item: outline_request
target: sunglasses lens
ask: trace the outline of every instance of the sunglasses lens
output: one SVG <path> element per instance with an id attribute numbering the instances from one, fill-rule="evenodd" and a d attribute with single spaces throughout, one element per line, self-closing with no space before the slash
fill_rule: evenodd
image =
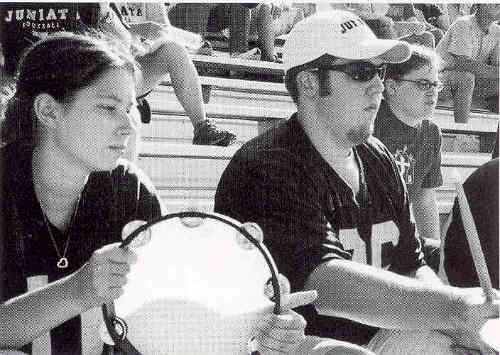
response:
<path id="1" fill-rule="evenodd" d="M 386 71 L 386 67 L 385 65 L 377 67 L 370 63 L 357 63 L 352 69 L 351 76 L 354 80 L 362 82 L 366 82 L 372 80 L 374 76 L 378 74 L 379 78 L 384 81 Z"/>

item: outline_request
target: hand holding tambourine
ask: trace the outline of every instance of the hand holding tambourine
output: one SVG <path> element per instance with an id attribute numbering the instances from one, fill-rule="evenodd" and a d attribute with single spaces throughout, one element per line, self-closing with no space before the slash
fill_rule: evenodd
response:
<path id="1" fill-rule="evenodd" d="M 275 314 L 270 314 L 261 319 L 255 329 L 258 333 L 255 339 L 252 350 L 264 355 L 268 355 L 288 353 L 293 353 L 295 348 L 301 344 L 305 339 L 305 335 L 304 331 L 307 323 L 301 315 L 291 309 L 312 303 L 317 297 L 317 293 L 315 290 L 290 293 L 290 285 L 286 277 L 280 274 L 278 278 L 281 292 L 281 313 L 277 315 Z M 267 284 L 265 293 L 271 300 L 274 296 L 272 287 Z"/>

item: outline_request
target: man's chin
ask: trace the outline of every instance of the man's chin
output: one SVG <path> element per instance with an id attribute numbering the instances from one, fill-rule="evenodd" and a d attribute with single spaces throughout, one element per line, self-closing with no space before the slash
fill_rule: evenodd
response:
<path id="1" fill-rule="evenodd" d="M 366 142 L 373 133 L 373 128 L 371 127 L 369 128 L 352 130 L 348 132 L 347 136 L 350 142 L 351 141 L 354 145 L 358 145 Z"/>

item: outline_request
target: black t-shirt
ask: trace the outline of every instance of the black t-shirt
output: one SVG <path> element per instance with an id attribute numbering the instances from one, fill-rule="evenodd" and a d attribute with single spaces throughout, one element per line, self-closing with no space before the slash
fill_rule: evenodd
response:
<path id="1" fill-rule="evenodd" d="M 53 32 L 63 31 L 74 32 L 85 32 L 91 28 L 96 28 L 99 20 L 100 12 L 100 7 L 98 3 L 62 3 L 58 2 L 44 3 L 7 2 L 5 3 L 0 3 L 0 35 L 5 63 L 5 70 L 10 74 L 14 73 L 23 51 L 35 42 Z"/>
<path id="2" fill-rule="evenodd" d="M 159 200 L 151 183 L 132 163 L 124 162 L 111 172 L 98 172 L 91 174 L 82 194 L 72 225 L 69 229 L 70 239 L 66 256 L 69 262 L 68 269 L 60 269 L 55 266 L 59 258 L 50 239 L 33 186 L 31 168 L 31 158 L 32 150 L 29 145 L 21 142 L 13 142 L 0 150 L 0 227 L 0 301 L 4 301 L 21 294 L 27 291 L 27 283 L 37 277 L 48 277 L 48 283 L 57 280 L 74 272 L 87 262 L 93 252 L 105 245 L 121 240 L 121 230 L 126 223 L 132 220 L 150 220 L 161 215 Z M 81 354 L 82 342 L 82 327 L 81 316 L 69 320 L 51 331 L 51 340 L 52 354 Z M 61 254 L 67 239 L 67 234 L 58 231 L 55 226 L 50 227 Z M 27 346 L 22 350 L 29 353 L 31 347 Z"/>
<path id="3" fill-rule="evenodd" d="M 390 269 L 399 273 L 406 273 L 425 264 L 413 225 L 410 221 L 408 203 L 405 187 L 389 152 L 376 138 L 372 137 L 364 144 L 356 146 L 353 150 L 360 169 L 360 192 L 355 196 L 350 188 L 322 158 L 313 146 L 296 119 L 293 115 L 290 120 L 245 144 L 235 155 L 221 177 L 215 197 L 215 211 L 232 217 L 242 222 L 249 221 L 257 222 L 264 230 L 264 241 L 276 261 L 279 271 L 290 280 L 292 291 L 302 290 L 308 277 L 317 266 L 332 259 L 346 259 Z M 306 332 L 314 335 L 330 337 L 366 345 L 377 329 L 346 320 L 318 315 L 312 306 L 299 309 L 308 321 Z"/>
<path id="4" fill-rule="evenodd" d="M 439 127 L 434 123 L 428 120 L 424 120 L 416 127 L 412 127 L 405 124 L 396 117 L 385 100 L 383 100 L 378 111 L 374 126 L 374 136 L 378 138 L 389 150 L 393 155 L 399 170 L 406 184 L 408 191 L 413 192 L 417 192 L 423 188 L 435 188 L 441 186 L 443 182 L 441 170 L 441 133 Z"/>
<path id="5" fill-rule="evenodd" d="M 499 159 L 496 158 L 483 165 L 470 175 L 463 184 L 464 189 L 476 226 L 482 249 L 485 256 L 493 287 L 499 289 L 499 217 Z M 475 287 L 480 286 L 477 274 L 467 240 L 457 199 L 452 207 L 453 219 L 447 231 L 444 247 L 444 265 L 447 277 L 451 285 L 462 287 Z"/>

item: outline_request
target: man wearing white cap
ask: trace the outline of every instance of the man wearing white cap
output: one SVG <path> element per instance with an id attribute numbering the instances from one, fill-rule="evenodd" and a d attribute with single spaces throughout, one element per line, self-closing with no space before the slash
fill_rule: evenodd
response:
<path id="1" fill-rule="evenodd" d="M 279 270 L 290 280 L 292 290 L 317 289 L 319 296 L 314 307 L 303 307 L 300 311 L 307 320 L 309 334 L 340 339 L 365 345 L 372 341 L 376 343 L 373 348 L 379 350 L 386 341 L 386 332 L 380 332 L 373 338 L 379 327 L 404 331 L 441 329 L 454 334 L 458 331 L 477 332 L 487 317 L 498 316 L 496 306 L 486 305 L 480 289 L 460 289 L 436 284 L 437 277 L 425 263 L 413 225 L 410 221 L 407 193 L 395 163 L 386 147 L 372 135 L 374 120 L 382 97 L 385 63 L 402 62 L 410 57 L 408 44 L 399 41 L 378 39 L 362 20 L 350 12 L 334 11 L 319 13 L 299 22 L 290 33 L 284 48 L 285 84 L 297 107 L 297 112 L 287 121 L 245 144 L 235 155 L 222 176 L 215 198 L 215 211 L 231 216 L 241 221 L 255 221 L 264 229 L 264 241 L 275 258 Z M 462 344 L 479 346 L 468 337 L 458 337 Z M 398 354 L 411 354 L 399 348 Z"/>

